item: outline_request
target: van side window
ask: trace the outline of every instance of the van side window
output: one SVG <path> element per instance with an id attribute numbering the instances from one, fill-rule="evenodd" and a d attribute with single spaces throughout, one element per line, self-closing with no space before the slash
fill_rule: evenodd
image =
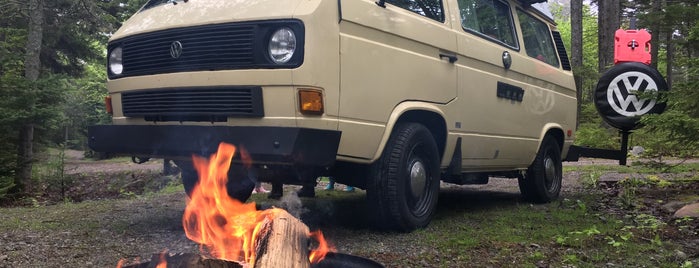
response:
<path id="1" fill-rule="evenodd" d="M 387 0 L 386 2 L 402 8 L 432 19 L 440 22 L 444 22 L 444 16 L 442 0 Z"/>
<path id="2" fill-rule="evenodd" d="M 519 9 L 517 11 L 524 41 L 524 47 L 528 56 L 535 58 L 556 67 L 559 67 L 559 63 L 553 41 L 551 35 L 549 26 L 545 23 Z"/>
<path id="3" fill-rule="evenodd" d="M 458 0 L 461 17 L 461 23 L 463 28 L 468 31 L 477 33 L 488 38 L 499 42 L 514 48 L 518 48 L 514 29 L 514 25 L 509 5 L 498 0 Z"/>

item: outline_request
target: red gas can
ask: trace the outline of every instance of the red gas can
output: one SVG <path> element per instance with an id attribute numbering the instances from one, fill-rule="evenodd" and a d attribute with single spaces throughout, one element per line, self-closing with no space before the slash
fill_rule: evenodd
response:
<path id="1" fill-rule="evenodd" d="M 615 32 L 615 44 L 614 63 L 616 64 L 624 62 L 640 62 L 649 65 L 651 62 L 651 42 L 650 44 L 651 34 L 644 29 L 638 30 L 624 30 L 620 29 Z"/>

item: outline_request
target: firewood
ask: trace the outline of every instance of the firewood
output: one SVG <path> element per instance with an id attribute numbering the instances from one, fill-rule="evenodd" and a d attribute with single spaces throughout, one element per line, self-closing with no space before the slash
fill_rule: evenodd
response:
<path id="1" fill-rule="evenodd" d="M 272 219 L 265 219 L 259 231 L 259 235 L 256 240 L 254 268 L 276 268 L 280 267 L 291 268 L 310 268 L 308 244 L 309 246 L 309 228 L 302 222 L 284 210 L 279 210 Z M 239 263 L 225 260 L 207 258 L 196 254 L 187 253 L 173 255 L 165 254 L 164 257 L 168 268 L 241 268 L 245 267 Z M 123 266 L 123 268 L 155 268 L 160 261 L 162 254 L 154 254 L 150 262 Z"/>
<path id="2" fill-rule="evenodd" d="M 264 222 L 257 240 L 256 257 L 254 267 L 259 268 L 274 268 L 281 267 L 306 268 L 310 267 L 308 251 L 309 237 L 308 239 L 309 228 L 302 222 L 284 210 L 282 210 L 272 219 Z"/>
<path id="3" fill-rule="evenodd" d="M 168 268 L 243 268 L 244 266 L 239 263 L 225 260 L 206 258 L 200 255 L 189 253 L 182 253 L 173 255 L 165 254 L 164 258 Z M 123 266 L 123 268 L 156 268 L 161 261 L 161 254 L 153 254 L 150 262 L 146 262 Z"/>

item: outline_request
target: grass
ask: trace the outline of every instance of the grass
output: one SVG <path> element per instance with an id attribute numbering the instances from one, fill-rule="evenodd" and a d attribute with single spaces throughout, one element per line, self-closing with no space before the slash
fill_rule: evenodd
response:
<path id="1" fill-rule="evenodd" d="M 364 192 L 322 191 L 319 186 L 316 199 L 302 199 L 304 208 L 299 214 L 310 229 L 321 229 L 342 252 L 374 259 L 390 267 L 596 267 L 613 265 L 623 267 L 695 267 L 699 262 L 699 255 L 684 248 L 682 240 L 697 236 L 697 221 L 688 219 L 669 220 L 652 209 L 621 207 L 618 196 L 609 196 L 592 185 L 586 191 L 566 192 L 559 201 L 538 205 L 522 201 L 518 193 L 465 187 L 450 187 L 442 189 L 435 218 L 427 228 L 408 233 L 381 232 L 371 229 Z M 138 256 L 144 252 L 157 252 L 173 241 L 159 238 L 169 235 L 186 245 L 179 222 L 184 204 L 181 183 L 173 179 L 158 191 L 147 191 L 120 199 L 89 201 L 79 203 L 63 202 L 48 206 L 8 208 L 0 208 L 0 242 L 4 242 L 2 234 L 17 234 L 18 238 L 63 236 L 67 233 L 77 237 L 71 241 L 88 253 L 92 247 L 100 248 L 106 253 L 90 257 L 91 263 L 112 265 L 117 256 Z M 620 183 L 620 187 L 650 189 L 669 192 L 661 196 L 683 198 L 693 193 L 679 193 L 676 186 L 681 184 L 696 185 L 698 180 L 689 180 L 681 182 L 653 180 L 654 173 L 633 168 L 601 165 L 592 166 L 566 167 L 566 172 L 575 171 L 591 174 L 580 179 L 593 181 L 605 172 L 634 173 L 648 172 L 650 179 L 645 181 L 630 180 Z M 256 194 L 250 199 L 262 206 L 280 206 L 279 202 L 268 200 L 264 194 Z M 641 203 L 645 191 L 635 191 L 629 202 Z M 699 164 L 692 163 L 677 170 L 697 170 Z M 114 237 L 115 241 L 103 242 L 103 233 Z M 678 257 L 677 251 L 685 251 L 687 258 Z M 74 253 L 67 252 L 68 259 L 73 258 Z M 648 200 L 658 200 L 656 195 Z"/>
<path id="2" fill-rule="evenodd" d="M 692 163 L 671 164 L 652 162 L 642 162 L 629 160 L 630 166 L 606 165 L 576 165 L 564 166 L 563 171 L 564 173 L 573 171 L 584 172 L 609 172 L 628 173 L 651 174 L 655 174 L 660 172 L 667 173 L 674 173 L 695 172 L 699 171 L 699 163 L 692 162 Z"/>
<path id="3" fill-rule="evenodd" d="M 634 236 L 634 232 L 638 233 L 647 232 L 649 227 L 660 233 L 663 225 L 642 226 L 644 222 L 628 225 L 621 219 L 611 219 L 602 216 L 604 212 L 591 210 L 581 204 L 587 203 L 594 204 L 599 197 L 585 195 L 563 200 L 557 203 L 533 206 L 517 203 L 507 206 L 498 206 L 485 210 L 474 209 L 467 206 L 460 210 L 442 211 L 435 220 L 427 229 L 416 232 L 420 241 L 424 241 L 428 247 L 434 247 L 439 252 L 452 254 L 440 258 L 439 266 L 448 266 L 447 260 L 463 260 L 474 265 L 489 263 L 496 266 L 507 266 L 516 262 L 518 266 L 536 267 L 538 262 L 543 261 L 555 267 L 570 265 L 581 267 L 597 267 L 612 263 L 623 266 L 638 266 L 652 264 L 659 267 L 672 267 L 676 265 L 673 253 L 676 246 L 671 243 L 659 243 L 642 239 L 640 235 Z"/>
<path id="4" fill-rule="evenodd" d="M 550 204 L 534 205 L 522 201 L 517 193 L 488 192 L 457 188 L 442 190 L 436 217 L 428 227 L 409 234 L 383 233 L 373 231 L 368 224 L 363 192 L 347 193 L 340 191 L 318 191 L 320 198 L 304 201 L 304 205 L 313 213 L 304 214 L 303 220 L 310 226 L 321 229 L 340 244 L 356 243 L 348 239 L 363 240 L 364 245 L 357 247 L 346 246 L 354 254 L 380 260 L 390 267 L 471 267 L 475 266 L 512 267 L 535 267 L 543 265 L 554 267 L 599 267 L 611 264 L 624 267 L 679 267 L 683 262 L 674 253 L 682 248 L 664 233 L 673 228 L 655 216 L 630 211 L 626 214 L 613 215 L 603 203 L 610 203 L 607 196 L 599 192 L 574 193 Z M 384 251 L 368 244 L 385 245 L 389 240 L 404 246 Z M 264 195 L 255 195 L 254 200 L 259 203 L 268 203 Z"/>
<path id="5" fill-rule="evenodd" d="M 81 216 L 84 211 L 90 211 L 91 214 L 96 215 L 107 214 L 113 210 L 112 204 L 115 200 L 107 201 L 94 201 L 78 203 L 67 202 L 49 206 L 44 206 L 29 208 L 22 207 L 14 208 L 2 208 L 4 221 L 0 221 L 0 230 L 7 231 L 11 230 L 16 231 L 23 231 L 34 232 L 94 230 L 100 226 L 99 221 L 92 218 Z"/>

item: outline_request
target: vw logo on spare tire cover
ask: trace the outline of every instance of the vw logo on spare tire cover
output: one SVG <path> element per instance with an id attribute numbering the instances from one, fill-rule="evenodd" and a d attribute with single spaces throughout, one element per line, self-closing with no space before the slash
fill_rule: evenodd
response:
<path id="1" fill-rule="evenodd" d="M 639 93 L 653 91 L 659 92 L 668 90 L 667 83 L 660 73 L 655 69 L 642 63 L 636 62 L 627 62 L 616 65 L 602 75 L 597 85 L 595 92 L 595 102 L 597 110 L 605 121 L 612 126 L 621 130 L 626 131 L 639 127 L 638 123 L 642 115 L 654 113 L 658 114 L 664 111 L 666 104 L 652 99 L 643 99 L 638 96 Z"/>

